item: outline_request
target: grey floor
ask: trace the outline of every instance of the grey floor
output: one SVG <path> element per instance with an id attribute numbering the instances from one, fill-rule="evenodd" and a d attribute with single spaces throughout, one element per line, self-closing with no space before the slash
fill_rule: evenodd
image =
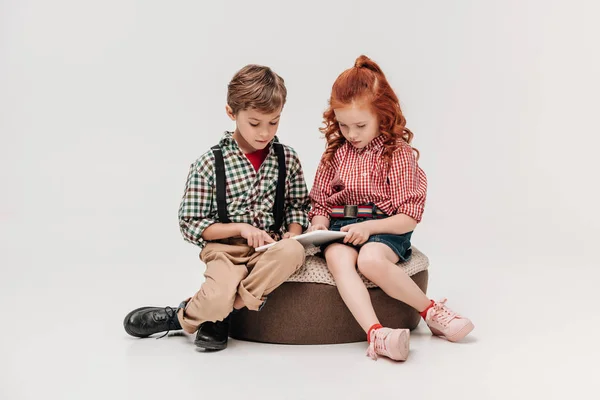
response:
<path id="1" fill-rule="evenodd" d="M 0 0 L 0 361 L 0 400 L 189 399 L 479 399 L 599 399 L 600 312 L 598 308 L 600 217 L 598 107 L 600 53 L 598 49 L 600 2 L 545 0 L 491 2 L 461 1 L 311 2 L 188 1 L 176 2 L 137 0 L 80 1 Z M 449 306 L 471 318 L 477 327 L 466 343 L 452 344 L 431 336 L 422 324 L 412 335 L 410 359 L 402 364 L 365 357 L 366 343 L 331 346 L 282 346 L 232 341 L 226 351 L 210 354 L 196 352 L 190 336 L 137 340 L 126 336 L 121 323 L 126 312 L 142 305 L 174 305 L 197 290 L 203 279 L 196 247 L 183 242 L 177 226 L 177 211 L 189 165 L 234 126 L 224 112 L 227 81 L 246 63 L 267 64 L 284 77 L 289 93 L 278 136 L 297 151 L 310 189 L 325 144 L 318 129 L 334 78 L 363 53 L 378 62 L 398 94 L 429 182 L 426 215 L 412 242 L 431 258 L 429 295 L 448 298 Z"/>
<path id="2" fill-rule="evenodd" d="M 595 359 L 599 355 L 597 340 L 598 313 L 594 311 L 596 301 L 592 296 L 600 276 L 596 268 L 580 269 L 576 283 L 565 283 L 572 278 L 565 267 L 529 267 L 516 274 L 516 268 L 467 266 L 433 270 L 429 294 L 449 296 L 449 304 L 473 319 L 477 327 L 465 343 L 453 344 L 431 336 L 423 323 L 412 334 L 410 358 L 403 364 L 381 359 L 375 362 L 365 356 L 366 343 L 326 346 L 287 346 L 231 341 L 227 350 L 217 353 L 196 352 L 191 336 L 182 335 L 139 340 L 128 337 L 122 329 L 122 318 L 129 309 L 143 304 L 162 304 L 170 296 L 172 305 L 182 297 L 166 280 L 174 275 L 168 271 L 143 276 L 142 266 L 124 266 L 118 283 L 100 267 L 81 265 L 65 274 L 31 277 L 24 268 L 12 277 L 19 283 L 1 294 L 5 314 L 0 351 L 2 399 L 145 399 L 202 398 L 209 394 L 221 394 L 219 398 L 305 399 L 322 398 L 365 399 L 374 395 L 389 394 L 396 399 L 409 394 L 411 399 L 460 398 L 464 399 L 551 398 L 596 398 L 598 369 Z M 144 279 L 138 294 L 125 290 L 137 279 Z M 68 276 L 74 280 L 67 282 L 57 276 Z M 202 276 L 200 269 L 189 280 Z M 160 288 L 159 295 L 150 293 Z"/>

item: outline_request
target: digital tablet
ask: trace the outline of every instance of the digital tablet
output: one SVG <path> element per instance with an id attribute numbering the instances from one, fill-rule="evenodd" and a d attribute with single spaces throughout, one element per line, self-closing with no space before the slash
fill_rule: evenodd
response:
<path id="1" fill-rule="evenodd" d="M 292 239 L 299 241 L 304 247 L 311 245 L 317 246 L 331 242 L 337 240 L 346 236 L 347 232 L 332 231 L 326 230 L 318 230 L 292 237 Z M 266 250 L 276 244 L 277 242 L 264 245 L 259 247 L 254 250 L 257 252 L 261 252 Z"/>

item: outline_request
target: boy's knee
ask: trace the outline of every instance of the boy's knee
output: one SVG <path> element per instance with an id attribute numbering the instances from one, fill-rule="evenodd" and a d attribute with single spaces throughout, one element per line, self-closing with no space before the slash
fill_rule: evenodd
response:
<path id="1" fill-rule="evenodd" d="M 305 250 L 302 244 L 300 244 L 297 240 L 291 239 L 284 239 L 277 244 L 279 245 L 278 252 L 278 257 L 287 264 L 295 265 L 297 268 L 303 264 L 305 260 Z"/>

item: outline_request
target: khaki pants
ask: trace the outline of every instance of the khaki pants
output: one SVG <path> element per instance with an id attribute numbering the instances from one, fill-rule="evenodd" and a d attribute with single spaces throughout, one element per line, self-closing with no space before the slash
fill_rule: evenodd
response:
<path id="1" fill-rule="evenodd" d="M 208 242 L 200 254 L 200 259 L 206 264 L 205 281 L 198 292 L 192 297 L 188 299 L 185 309 L 180 309 L 178 313 L 179 322 L 185 331 L 193 334 L 203 322 L 223 320 L 231 313 L 237 293 L 241 297 L 246 307 L 251 310 L 258 310 L 268 294 L 282 284 L 296 271 L 304 264 L 305 254 L 303 246 L 295 240 L 284 239 L 264 252 L 256 253 L 252 247 L 248 246 L 244 239 L 234 238 L 219 242 Z"/>

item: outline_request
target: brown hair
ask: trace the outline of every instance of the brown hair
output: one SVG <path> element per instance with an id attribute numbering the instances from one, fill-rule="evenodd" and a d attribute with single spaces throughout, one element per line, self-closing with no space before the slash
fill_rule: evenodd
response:
<path id="1" fill-rule="evenodd" d="M 236 73 L 228 85 L 227 103 L 236 115 L 241 110 L 254 109 L 266 113 L 270 113 L 284 106 L 287 94 L 287 90 L 283 79 L 268 67 L 264 66 L 251 64 L 244 67 Z"/>
<path id="2" fill-rule="evenodd" d="M 414 135 L 406 126 L 406 120 L 401 110 L 398 98 L 391 87 L 379 66 L 366 56 L 362 55 L 356 59 L 354 67 L 346 70 L 339 75 L 333 85 L 328 109 L 323 113 L 324 127 L 319 129 L 325 136 L 327 144 L 323 159 L 326 164 L 330 163 L 337 149 L 347 142 L 339 130 L 339 126 L 334 113 L 334 108 L 344 107 L 357 102 L 369 105 L 379 120 L 379 129 L 384 139 L 384 160 L 389 164 L 392 154 L 399 146 L 398 140 L 402 140 L 409 144 L 411 143 Z M 418 157 L 419 151 L 414 149 Z"/>

